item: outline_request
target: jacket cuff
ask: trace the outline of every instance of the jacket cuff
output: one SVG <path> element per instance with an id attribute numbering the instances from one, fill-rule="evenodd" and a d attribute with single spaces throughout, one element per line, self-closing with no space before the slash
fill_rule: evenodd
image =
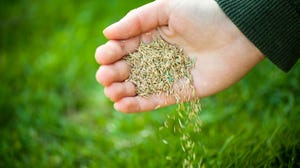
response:
<path id="1" fill-rule="evenodd" d="M 295 3 L 291 3 L 287 0 L 216 0 L 216 1 L 225 13 L 240 30 L 259 50 L 275 64 L 284 71 L 288 72 L 297 61 L 300 55 L 300 14 L 296 12 L 298 8 Z"/>

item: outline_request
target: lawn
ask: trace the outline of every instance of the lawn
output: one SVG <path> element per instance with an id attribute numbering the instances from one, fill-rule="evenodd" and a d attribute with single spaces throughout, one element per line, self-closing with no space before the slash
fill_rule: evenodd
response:
<path id="1" fill-rule="evenodd" d="M 112 104 L 103 94 L 103 87 L 98 84 L 95 79 L 95 73 L 98 67 L 94 59 L 95 48 L 106 41 L 101 32 L 108 25 L 118 20 L 130 10 L 151 1 L 131 0 L 113 0 L 109 1 L 99 0 L 81 1 L 71 0 L 61 1 L 55 0 L 33 1 L 16 0 L 1 2 L 0 11 L 0 167 L 105 167 L 109 168 L 120 167 L 181 167 L 183 159 L 187 157 L 180 147 L 179 136 L 170 129 L 159 130 L 168 116 L 176 116 L 176 105 L 147 113 L 128 115 L 116 111 L 112 108 Z M 203 121 L 201 132 L 190 137 L 197 143 L 196 147 L 197 159 L 203 167 L 300 167 L 300 66 L 299 62 L 289 73 L 284 73 L 268 61 L 264 60 L 243 79 L 232 87 L 216 95 L 201 100 L 202 108 L 200 115 Z M 167 145 L 163 140 L 169 140 Z"/>

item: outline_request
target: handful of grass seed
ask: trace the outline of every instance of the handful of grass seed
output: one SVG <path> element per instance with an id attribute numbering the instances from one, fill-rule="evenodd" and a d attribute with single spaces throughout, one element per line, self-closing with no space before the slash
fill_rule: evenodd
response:
<path id="1" fill-rule="evenodd" d="M 184 56 L 182 49 L 177 48 L 177 47 L 166 42 L 159 37 L 156 37 L 151 43 L 147 44 L 141 43 L 139 47 L 136 52 L 129 54 L 125 59 L 131 67 L 131 71 L 128 80 L 129 81 L 136 85 L 138 95 L 145 96 L 156 93 L 161 93 L 163 92 L 169 95 L 174 95 L 173 84 L 184 78 L 191 82 L 192 81 L 192 77 L 190 72 L 193 67 L 193 63 L 188 57 Z"/>
<path id="2" fill-rule="evenodd" d="M 131 71 L 128 79 L 126 80 L 135 84 L 138 95 L 147 97 L 149 95 L 163 93 L 174 96 L 179 104 L 180 103 L 179 94 L 175 92 L 174 85 L 183 79 L 186 81 L 180 90 L 182 91 L 186 89 L 194 93 L 194 88 L 192 84 L 192 79 L 191 70 L 195 64 L 189 57 L 185 56 L 182 49 L 170 44 L 158 37 L 155 37 L 151 43 L 147 44 L 141 42 L 136 52 L 132 53 L 125 57 L 126 62 L 130 65 Z M 201 158 L 196 154 L 197 146 L 201 147 L 201 144 L 192 140 L 192 134 L 198 134 L 200 131 L 201 121 L 198 113 L 200 110 L 200 104 L 198 100 L 192 100 L 186 106 L 182 103 L 178 105 L 177 114 L 171 117 L 167 115 L 167 119 L 164 123 L 163 129 L 169 129 L 171 124 L 172 126 L 171 130 L 179 134 L 180 138 L 179 139 L 182 150 L 187 154 L 182 162 L 183 167 L 193 167 L 201 165 Z M 163 138 L 162 143 L 168 144 L 167 140 Z M 172 160 L 172 156 L 167 156 L 166 160 Z"/>

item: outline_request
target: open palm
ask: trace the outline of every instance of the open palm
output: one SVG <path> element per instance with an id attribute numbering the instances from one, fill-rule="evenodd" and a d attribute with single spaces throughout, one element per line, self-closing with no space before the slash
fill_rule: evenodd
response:
<path id="1" fill-rule="evenodd" d="M 186 56 L 195 58 L 196 62 L 195 66 L 191 73 L 193 77 L 194 86 L 196 90 L 196 97 L 205 97 L 216 93 L 225 89 L 233 84 L 243 77 L 249 70 L 264 58 L 262 54 L 236 27 L 227 17 L 218 6 L 214 0 L 158 0 L 131 11 L 122 19 L 104 30 L 104 34 L 109 40 L 107 43 L 99 47 L 96 52 L 96 59 L 98 63 L 103 65 L 99 69 L 96 75 L 97 80 L 105 86 L 105 93 L 115 104 L 116 109 L 123 112 L 135 112 L 146 111 L 176 103 L 175 97 L 163 95 L 153 95 L 147 98 L 137 96 L 135 86 L 129 82 L 124 82 L 129 76 L 130 67 L 122 60 L 122 57 L 136 50 L 140 41 L 148 42 L 152 40 L 153 34 L 159 33 L 165 40 L 182 48 Z M 190 92 L 177 92 L 184 100 Z"/>

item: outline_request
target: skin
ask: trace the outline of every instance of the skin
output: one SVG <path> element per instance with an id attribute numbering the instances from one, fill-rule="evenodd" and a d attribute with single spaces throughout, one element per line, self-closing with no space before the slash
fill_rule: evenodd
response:
<path id="1" fill-rule="evenodd" d="M 101 65 L 96 74 L 97 81 L 105 87 L 104 92 L 106 96 L 115 102 L 114 106 L 116 110 L 126 113 L 130 113 L 148 111 L 176 103 L 175 98 L 164 94 L 156 95 L 152 95 L 147 98 L 137 96 L 135 86 L 129 82 L 125 82 L 129 75 L 130 68 L 122 59 L 125 55 L 136 50 L 140 41 L 150 42 L 154 34 L 160 34 L 167 41 L 180 47 L 184 50 L 186 56 L 196 58 L 196 64 L 192 71 L 193 83 L 196 92 L 193 96 L 191 90 L 177 91 L 180 96 L 182 101 L 186 101 L 192 98 L 203 98 L 217 93 L 229 87 L 238 81 L 249 71 L 264 58 L 263 54 L 248 40 L 222 11 L 214 0 L 157 0 L 131 11 L 119 21 L 106 28 L 103 32 L 108 42 L 98 47 L 96 51 L 95 57 L 97 61 Z M 175 84 L 175 90 L 180 87 L 181 83 Z"/>

